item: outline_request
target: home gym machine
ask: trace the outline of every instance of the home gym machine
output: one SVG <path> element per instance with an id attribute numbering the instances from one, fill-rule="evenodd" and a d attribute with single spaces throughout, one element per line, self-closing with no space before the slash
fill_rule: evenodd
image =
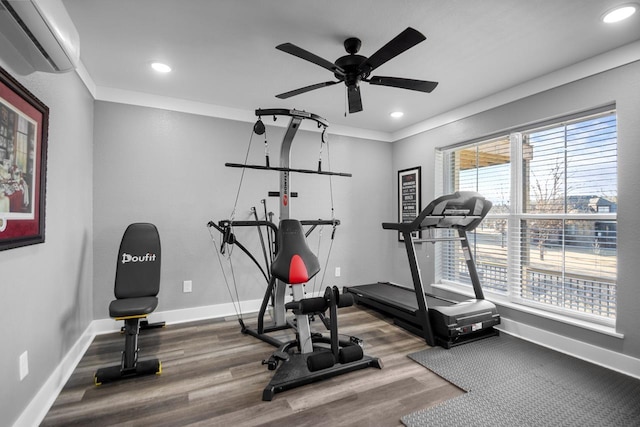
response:
<path id="1" fill-rule="evenodd" d="M 297 195 L 290 191 L 290 172 L 349 177 L 350 174 L 322 170 L 322 159 L 318 160 L 318 170 L 290 168 L 292 142 L 303 120 L 313 120 L 322 131 L 322 144 L 325 144 L 325 134 L 328 124 L 324 119 L 314 114 L 296 110 L 276 109 L 259 109 L 255 112 L 259 119 L 254 126 L 254 133 L 260 135 L 265 133 L 262 116 L 289 116 L 290 120 L 281 145 L 280 166 L 271 166 L 267 151 L 265 165 L 225 163 L 227 167 L 247 169 L 270 170 L 280 171 L 280 190 L 269 194 L 279 197 L 280 222 L 277 227 L 265 210 L 265 220 L 259 220 L 256 210 L 252 209 L 255 221 L 222 220 L 217 223 L 211 221 L 207 224 L 221 233 L 221 251 L 227 246 L 234 245 L 242 250 L 262 272 L 268 284 L 259 311 L 256 329 L 248 327 L 239 312 L 238 319 L 243 333 L 253 336 L 278 348 L 270 357 L 262 362 L 271 370 L 277 370 L 261 396 L 263 400 L 270 401 L 276 393 L 352 371 L 371 367 L 382 368 L 382 362 L 378 359 L 363 354 L 362 340 L 354 336 L 339 340 L 337 309 L 353 305 L 353 296 L 339 293 L 337 287 L 327 287 L 323 295 L 309 298 L 305 294 L 304 285 L 320 271 L 319 261 L 307 246 L 306 237 L 318 226 L 330 225 L 333 229 L 331 237 L 332 241 L 340 220 L 296 220 L 290 218 L 291 197 Z M 234 232 L 235 227 L 258 227 L 266 268 L 262 268 L 259 261 L 238 240 Z M 329 337 L 311 330 L 311 320 L 320 319 L 329 332 Z M 295 339 L 284 341 L 270 334 L 291 328 L 295 331 Z M 292 301 L 285 302 L 286 290 L 290 287 L 292 292 Z M 264 322 L 268 311 L 271 315 L 271 322 Z M 265 246 L 262 228 L 266 230 L 267 242 Z M 289 310 L 295 315 L 291 320 L 286 317 Z M 309 227 L 305 233 L 303 226 Z"/>
<path id="2" fill-rule="evenodd" d="M 485 300 L 466 232 L 474 230 L 483 220 L 491 208 L 492 203 L 476 192 L 460 191 L 453 194 L 441 196 L 430 203 L 412 222 L 392 223 L 382 223 L 383 229 L 398 231 L 403 236 L 414 286 L 414 290 L 390 283 L 378 283 L 344 288 L 344 292 L 352 294 L 357 302 L 393 316 L 396 324 L 424 338 L 429 346 L 440 345 L 448 349 L 454 346 L 490 336 L 498 335 L 498 331 L 492 327 L 500 323 L 500 317 L 494 304 Z M 425 293 L 415 249 L 415 241 L 434 242 L 460 241 L 466 265 L 476 298 L 458 302 L 444 299 Z M 443 237 L 432 236 L 434 229 L 457 229 L 457 236 Z M 417 240 L 414 236 L 418 230 L 426 230 L 430 237 Z"/>

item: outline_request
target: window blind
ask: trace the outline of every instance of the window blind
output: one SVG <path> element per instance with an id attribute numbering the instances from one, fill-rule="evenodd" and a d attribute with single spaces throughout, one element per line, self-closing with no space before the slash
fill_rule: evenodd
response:
<path id="1" fill-rule="evenodd" d="M 610 110 L 592 115 L 587 114 L 538 128 L 534 127 L 488 140 L 441 150 L 444 192 L 463 190 L 477 191 L 493 202 L 493 208 L 480 226 L 469 236 L 479 273 L 484 289 L 502 294 L 514 302 L 588 318 L 592 320 L 615 319 L 616 311 L 617 233 L 617 137 L 615 111 Z M 437 272 L 442 279 L 470 285 L 462 253 L 457 242 L 439 244 Z"/>
<path id="2" fill-rule="evenodd" d="M 617 143 L 615 114 L 610 113 L 581 119 L 523 133 L 522 179 L 525 193 L 522 213 L 519 217 L 519 233 L 520 255 L 513 267 L 519 272 L 519 284 L 513 289 L 514 299 L 534 305 L 542 304 L 559 309 L 607 318 L 615 318 L 617 255 Z"/>

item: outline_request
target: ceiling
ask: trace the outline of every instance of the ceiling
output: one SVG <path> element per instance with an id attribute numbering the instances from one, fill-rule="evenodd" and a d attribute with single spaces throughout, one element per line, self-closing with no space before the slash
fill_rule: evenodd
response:
<path id="1" fill-rule="evenodd" d="M 80 34 L 82 63 L 95 84 L 97 94 L 125 90 L 134 96 L 155 95 L 245 111 L 251 114 L 257 108 L 294 108 L 311 112 L 326 118 L 331 125 L 388 133 L 392 133 L 628 44 L 640 40 L 640 13 L 617 25 L 606 25 L 599 20 L 604 11 L 626 0 L 386 0 L 272 0 L 266 1 L 208 0 L 62 0 Z M 346 54 L 342 43 L 348 36 L 362 39 L 361 55 L 369 56 L 408 27 L 413 27 L 425 35 L 427 39 L 381 66 L 371 74 L 437 81 L 440 85 L 430 94 L 361 83 L 364 112 L 345 115 L 345 85 L 337 84 L 283 100 L 277 99 L 276 94 L 334 79 L 330 71 L 274 48 L 281 43 L 290 42 L 331 62 Z M 170 64 L 174 71 L 164 76 L 153 72 L 149 66 L 153 60 Z M 400 119 L 392 119 L 388 114 L 400 109 L 406 114 Z"/>

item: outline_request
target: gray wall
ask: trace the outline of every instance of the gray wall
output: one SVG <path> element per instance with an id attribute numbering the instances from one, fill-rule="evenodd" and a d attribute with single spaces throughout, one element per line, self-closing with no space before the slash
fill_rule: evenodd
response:
<path id="1" fill-rule="evenodd" d="M 3 341 L 0 355 L 0 425 L 12 425 L 78 339 L 93 319 L 92 300 L 92 198 L 93 142 L 93 99 L 75 73 L 57 75 L 37 73 L 19 77 L 0 57 L 0 64 L 50 108 L 50 114 L 46 206 L 46 243 L 0 252 L 0 300 L 2 304 L 0 335 Z M 23 381 L 19 380 L 19 355 L 28 350 L 29 374 Z"/>
<path id="2" fill-rule="evenodd" d="M 640 310 L 640 287 L 638 281 L 640 266 L 637 259 L 640 252 L 640 192 L 637 187 L 640 180 L 640 143 L 640 63 L 637 62 L 550 90 L 437 128 L 395 143 L 393 166 L 395 170 L 419 165 L 423 166 L 423 206 L 434 198 L 433 173 L 435 148 L 478 138 L 514 127 L 616 102 L 618 122 L 618 194 L 619 198 L 618 221 L 618 302 L 617 331 L 626 337 L 622 340 L 501 307 L 501 313 L 506 317 L 563 335 L 626 354 L 640 359 Z M 403 248 L 397 244 L 393 256 L 395 281 L 411 284 Z M 420 257 L 424 283 L 433 283 L 434 277 L 433 261 L 433 247 L 423 244 L 426 254 Z"/>
<path id="3" fill-rule="evenodd" d="M 108 318 L 108 305 L 112 298 L 117 249 L 123 232 L 129 223 L 143 221 L 154 222 L 162 235 L 162 272 L 159 311 L 223 304 L 231 301 L 206 223 L 230 218 L 243 171 L 225 167 L 224 162 L 243 163 L 254 124 L 155 109 L 105 102 L 95 102 L 94 189 L 94 292 L 93 307 L 96 319 Z M 375 281 L 392 269 L 387 254 L 390 245 L 389 236 L 380 232 L 380 223 L 393 215 L 396 205 L 390 202 L 394 179 L 390 167 L 392 144 L 330 135 L 331 170 L 352 173 L 353 178 L 331 177 L 336 217 L 343 222 L 337 232 L 325 278 L 325 285 L 342 285 Z M 292 201 L 292 217 L 302 219 L 331 218 L 330 180 L 327 176 L 291 174 L 292 190 L 299 192 L 300 197 Z M 277 172 L 246 170 L 236 209 L 235 220 L 250 219 L 250 207 L 255 206 L 262 217 L 261 199 L 267 198 L 267 191 L 278 190 L 279 176 Z M 264 285 L 255 267 L 238 250 L 233 260 L 240 301 L 260 299 L 264 292 Z M 313 169 L 317 167 L 320 133 L 300 130 L 292 145 L 291 167 Z M 279 164 L 279 152 L 284 128 L 271 126 L 269 117 L 266 123 L 272 165 Z M 264 138 L 254 136 L 248 163 L 264 164 Z M 256 229 L 239 230 L 236 234 L 262 259 Z M 324 266 L 331 229 L 323 230 L 320 251 L 321 266 Z M 182 293 L 182 280 L 193 280 L 193 293 Z M 277 199 L 269 198 L 266 205 L 278 215 Z M 312 249 L 318 249 L 318 233 L 308 239 Z M 333 278 L 336 265 L 341 267 L 341 277 Z M 329 169 L 325 148 L 323 167 Z M 288 123 L 288 118 L 280 117 L 279 122 Z M 227 276 L 232 287 L 233 283 L 227 268 Z"/>

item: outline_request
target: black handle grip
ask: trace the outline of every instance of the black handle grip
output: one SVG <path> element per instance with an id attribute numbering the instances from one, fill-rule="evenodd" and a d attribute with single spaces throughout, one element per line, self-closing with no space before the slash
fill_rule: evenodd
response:
<path id="1" fill-rule="evenodd" d="M 385 229 L 399 230 L 402 225 L 401 223 L 382 223 L 382 228 Z"/>

